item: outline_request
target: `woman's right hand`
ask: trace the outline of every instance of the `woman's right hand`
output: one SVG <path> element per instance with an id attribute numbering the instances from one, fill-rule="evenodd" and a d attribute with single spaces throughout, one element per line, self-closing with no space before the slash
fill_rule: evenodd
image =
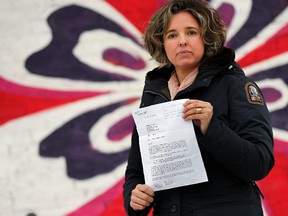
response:
<path id="1" fill-rule="evenodd" d="M 145 184 L 138 184 L 133 191 L 132 189 L 130 205 L 134 210 L 142 210 L 149 206 L 153 202 L 154 198 L 154 193 L 153 189 L 149 186 Z"/>

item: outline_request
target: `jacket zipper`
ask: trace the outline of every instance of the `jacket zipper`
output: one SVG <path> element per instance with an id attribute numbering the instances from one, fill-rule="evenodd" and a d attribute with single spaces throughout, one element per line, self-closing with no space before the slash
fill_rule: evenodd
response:
<path id="1" fill-rule="evenodd" d="M 166 101 L 170 101 L 168 98 L 163 95 L 159 93 L 147 90 L 143 91 L 146 93 L 149 93 L 160 96 L 166 100 Z"/>

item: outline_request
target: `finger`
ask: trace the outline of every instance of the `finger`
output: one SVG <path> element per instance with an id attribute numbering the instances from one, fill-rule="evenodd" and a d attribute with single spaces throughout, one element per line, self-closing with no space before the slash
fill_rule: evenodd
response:
<path id="1" fill-rule="evenodd" d="M 141 192 L 142 193 L 139 193 L 135 191 L 133 192 L 132 193 L 131 200 L 132 200 L 137 203 L 144 205 L 146 205 L 146 206 L 154 201 L 154 198 L 146 194 Z"/>
<path id="2" fill-rule="evenodd" d="M 136 189 L 132 190 L 132 194 L 131 194 L 132 196 L 148 202 L 150 203 L 153 202 L 154 198 L 153 199 L 154 193 L 154 192 L 152 188 L 146 185 L 143 185 L 139 184 L 134 188 Z"/>
<path id="3" fill-rule="evenodd" d="M 146 208 L 146 206 L 136 203 L 131 200 L 130 202 L 130 206 L 135 210 L 144 210 L 142 209 Z"/>
<path id="4" fill-rule="evenodd" d="M 140 192 L 141 191 L 146 194 L 152 197 L 154 197 L 154 193 L 153 189 L 149 186 L 144 184 L 139 184 L 136 186 L 136 190 L 137 188 Z"/>
<path id="5" fill-rule="evenodd" d="M 209 102 L 198 100 L 191 99 L 191 100 L 184 101 L 186 102 L 182 104 L 184 105 L 182 106 L 186 107 L 188 106 L 192 108 L 195 107 L 204 107 L 206 105 L 210 104 Z"/>
<path id="6" fill-rule="evenodd" d="M 202 117 L 205 112 L 205 108 L 201 107 L 197 107 L 195 108 L 189 109 L 185 109 L 183 112 L 183 118 L 186 119 L 188 117 L 190 117 L 192 121 L 192 119 L 198 119 Z"/>
<path id="7" fill-rule="evenodd" d="M 184 102 L 184 106 L 183 113 L 187 115 L 198 114 L 206 113 L 209 112 L 213 112 L 213 106 L 208 102 L 196 100 L 189 100 L 188 102 L 187 100 L 185 104 Z"/>
<path id="8" fill-rule="evenodd" d="M 203 107 L 196 107 L 195 110 L 196 115 L 197 114 L 201 114 L 202 113 Z"/>
<path id="9" fill-rule="evenodd" d="M 200 101 L 188 101 L 182 105 L 184 106 L 183 113 L 188 111 L 189 110 L 193 110 L 193 108 L 195 112 L 193 113 L 196 113 L 196 109 L 199 108 L 203 108 L 207 106 L 208 105 L 204 102 Z"/>
<path id="10" fill-rule="evenodd" d="M 138 197 L 133 195 L 131 197 L 131 203 L 137 205 L 139 205 L 145 207 L 149 206 L 153 201 L 153 197 L 152 200 L 150 196 L 148 199 L 143 198 L 145 199 L 141 198 L 143 197 Z"/>
<path id="11" fill-rule="evenodd" d="M 142 210 L 150 205 L 154 200 L 151 196 L 147 194 L 142 191 L 141 191 L 136 187 L 132 192 L 131 196 L 130 205 L 134 210 Z"/>

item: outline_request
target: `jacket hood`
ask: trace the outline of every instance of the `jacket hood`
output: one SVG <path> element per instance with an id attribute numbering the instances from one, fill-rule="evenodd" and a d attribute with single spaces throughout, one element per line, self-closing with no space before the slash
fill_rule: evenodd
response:
<path id="1" fill-rule="evenodd" d="M 216 55 L 211 57 L 207 57 L 202 60 L 199 67 L 199 71 L 214 70 L 222 70 L 229 67 L 235 60 L 235 53 L 232 49 L 224 47 L 221 52 Z"/>
<path id="2" fill-rule="evenodd" d="M 235 59 L 235 53 L 232 49 L 224 47 L 220 53 L 216 55 L 211 57 L 207 57 L 202 60 L 199 67 L 199 76 L 203 78 L 223 72 L 228 72 L 225 70 L 232 66 L 236 66 Z M 173 65 L 172 66 L 168 66 L 158 67 L 147 73 L 146 78 L 146 79 L 150 80 L 161 79 L 165 80 L 169 80 L 171 74 L 175 69 Z"/>

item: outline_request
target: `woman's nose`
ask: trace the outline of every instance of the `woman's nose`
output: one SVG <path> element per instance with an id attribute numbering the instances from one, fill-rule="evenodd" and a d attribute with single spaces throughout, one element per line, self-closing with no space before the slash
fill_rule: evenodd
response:
<path id="1" fill-rule="evenodd" d="M 185 36 L 180 36 L 180 37 L 179 41 L 180 39 L 179 44 L 181 46 L 187 45 L 187 41 Z"/>

